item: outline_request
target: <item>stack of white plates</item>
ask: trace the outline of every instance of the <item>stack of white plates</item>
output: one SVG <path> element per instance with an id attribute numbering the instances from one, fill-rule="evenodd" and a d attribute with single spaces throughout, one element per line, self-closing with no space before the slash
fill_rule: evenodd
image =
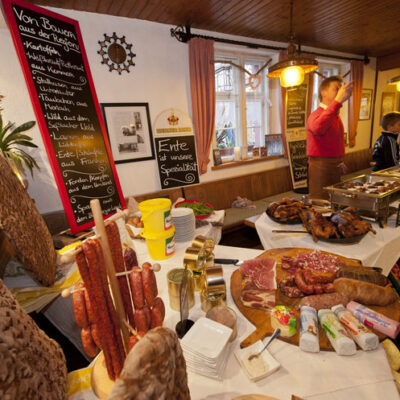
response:
<path id="1" fill-rule="evenodd" d="M 172 208 L 171 213 L 172 222 L 175 228 L 175 240 L 178 242 L 183 242 L 190 241 L 194 238 L 195 232 L 195 217 L 192 209 L 188 208 L 180 207 L 182 208 Z"/>
<path id="2" fill-rule="evenodd" d="M 208 377 L 221 380 L 229 355 L 228 346 L 229 339 L 232 333 L 232 329 L 205 317 L 201 317 L 195 323 L 181 341 L 181 345 L 188 370 Z"/>

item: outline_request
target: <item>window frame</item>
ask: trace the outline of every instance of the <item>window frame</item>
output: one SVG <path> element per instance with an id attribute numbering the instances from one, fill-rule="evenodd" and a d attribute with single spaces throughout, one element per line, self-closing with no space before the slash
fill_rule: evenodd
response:
<path id="1" fill-rule="evenodd" d="M 230 59 L 234 62 L 244 67 L 246 62 L 259 62 L 263 65 L 271 58 L 270 64 L 274 63 L 278 56 L 277 52 L 250 49 L 244 50 L 233 49 L 216 46 L 214 60 L 220 60 L 226 58 Z M 237 128 L 239 131 L 235 137 L 238 142 L 235 146 L 248 146 L 247 129 L 247 95 L 252 93 L 246 91 L 245 72 L 234 66 L 232 67 L 237 71 L 236 75 L 238 80 L 237 86 L 238 92 L 238 110 L 236 109 Z M 269 78 L 266 77 L 266 68 L 261 72 L 262 80 L 263 90 L 259 97 L 263 103 L 262 108 L 262 125 L 264 121 L 264 132 L 269 132 L 270 106 L 271 103 L 270 96 Z M 216 101 L 223 100 L 224 96 L 228 99 L 229 97 L 223 94 L 216 93 Z M 214 129 L 213 144 L 213 148 L 217 148 L 216 133 L 216 129 Z"/>

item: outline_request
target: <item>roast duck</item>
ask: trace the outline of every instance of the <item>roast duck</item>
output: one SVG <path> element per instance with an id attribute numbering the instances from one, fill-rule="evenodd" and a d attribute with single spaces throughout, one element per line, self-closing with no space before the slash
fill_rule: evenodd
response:
<path id="1" fill-rule="evenodd" d="M 266 211 L 268 215 L 282 222 L 286 222 L 295 221 L 300 219 L 300 211 L 304 209 L 308 209 L 310 207 L 298 199 L 284 198 L 283 199 L 272 203 L 268 206 Z"/>
<path id="2" fill-rule="evenodd" d="M 356 213 L 354 208 L 349 208 L 337 211 L 328 218 L 324 216 L 312 209 L 302 209 L 300 212 L 300 217 L 304 226 L 312 236 L 314 241 L 318 241 L 318 238 L 351 238 L 357 236 L 363 235 L 370 231 L 376 233 L 371 224 L 361 219 Z"/>

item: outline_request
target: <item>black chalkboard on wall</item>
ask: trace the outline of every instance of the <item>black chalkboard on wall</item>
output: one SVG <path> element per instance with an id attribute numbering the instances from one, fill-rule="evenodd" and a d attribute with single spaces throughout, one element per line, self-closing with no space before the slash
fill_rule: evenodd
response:
<path id="1" fill-rule="evenodd" d="M 155 140 L 158 165 L 161 184 L 162 189 L 165 189 L 199 183 L 198 167 L 197 162 L 195 144 L 195 139 L 193 135 L 186 135 L 184 136 L 156 137 Z"/>
<path id="2" fill-rule="evenodd" d="M 303 84 L 295 89 L 287 91 L 286 106 L 286 128 L 288 129 L 305 127 L 306 119 L 306 106 L 308 86 L 307 84 Z"/>
<path id="3" fill-rule="evenodd" d="M 107 139 L 82 40 L 78 22 L 19 0 L 3 0 L 4 9 L 29 90 L 36 117 L 72 232 L 77 232 L 93 225 L 93 219 L 90 208 L 90 199 L 99 198 L 105 216 L 112 214 L 116 208 L 125 207 L 124 201 Z"/>
<path id="4" fill-rule="evenodd" d="M 296 141 L 292 141 L 288 142 L 289 152 L 289 156 L 294 189 L 298 187 L 296 184 L 302 181 L 307 180 L 308 170 L 308 158 L 306 154 L 306 140 L 300 140 Z"/>

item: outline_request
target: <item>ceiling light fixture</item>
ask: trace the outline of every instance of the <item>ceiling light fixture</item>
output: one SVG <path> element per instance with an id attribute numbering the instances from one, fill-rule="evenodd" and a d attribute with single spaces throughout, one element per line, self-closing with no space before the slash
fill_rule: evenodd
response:
<path id="1" fill-rule="evenodd" d="M 392 85 L 396 85 L 397 92 L 398 91 L 400 91 L 400 76 L 397 76 L 389 80 L 388 81 L 387 83 Z"/>
<path id="2" fill-rule="evenodd" d="M 296 50 L 296 45 L 294 41 L 293 24 L 293 6 L 294 0 L 291 0 L 290 5 L 290 26 L 289 43 L 287 51 L 288 53 L 288 58 L 271 66 L 268 71 L 267 77 L 272 78 L 280 78 L 281 87 L 290 88 L 298 86 L 304 81 L 305 74 L 315 71 L 318 67 L 318 61 L 308 58 L 304 58 L 300 56 L 300 45 L 297 52 Z"/>

